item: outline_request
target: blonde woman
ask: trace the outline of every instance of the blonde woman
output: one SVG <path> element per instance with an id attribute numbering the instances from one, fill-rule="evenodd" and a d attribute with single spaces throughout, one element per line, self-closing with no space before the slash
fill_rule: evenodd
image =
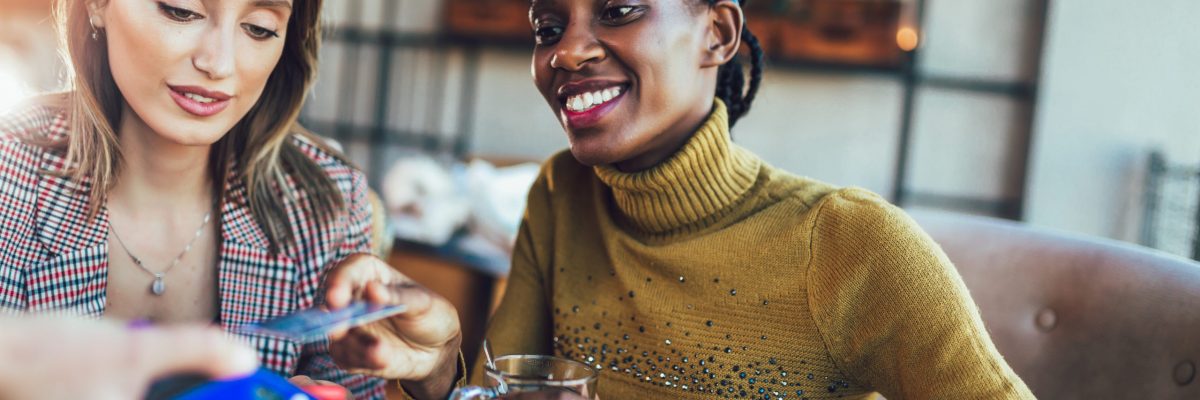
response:
<path id="1" fill-rule="evenodd" d="M 360 254 L 370 251 L 370 213 L 364 176 L 314 137 L 296 127 L 295 120 L 315 74 L 321 0 L 60 0 L 55 13 L 71 73 L 72 92 L 41 99 L 36 104 L 0 119 L 0 242 L 0 309 L 18 312 L 66 311 L 89 316 L 170 324 L 189 322 L 215 323 L 228 330 L 324 302 L 323 283 L 332 267 L 351 278 L 362 271 L 387 270 L 376 258 Z M 285 376 L 306 375 L 344 385 L 359 398 L 382 397 L 382 379 L 350 374 L 337 366 L 331 352 L 342 354 L 343 368 L 360 368 L 342 341 L 305 346 L 266 337 L 251 337 L 263 365 Z M 445 300 L 416 289 L 426 299 L 411 315 L 412 323 L 396 331 L 407 345 L 389 354 L 439 360 L 456 358 L 458 325 L 453 309 Z M 402 381 L 414 393 L 432 371 L 418 368 L 385 375 Z"/>

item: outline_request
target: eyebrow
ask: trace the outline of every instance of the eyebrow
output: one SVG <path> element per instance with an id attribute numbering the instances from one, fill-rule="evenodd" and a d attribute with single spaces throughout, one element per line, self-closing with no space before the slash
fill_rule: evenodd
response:
<path id="1" fill-rule="evenodd" d="M 530 5 L 530 13 L 532 14 L 545 9 L 550 8 L 558 2 L 555 0 L 531 0 Z"/>
<path id="2" fill-rule="evenodd" d="M 291 2 L 287 0 L 256 0 L 251 4 L 256 7 L 275 8 L 285 8 L 291 11 L 292 7 Z"/>

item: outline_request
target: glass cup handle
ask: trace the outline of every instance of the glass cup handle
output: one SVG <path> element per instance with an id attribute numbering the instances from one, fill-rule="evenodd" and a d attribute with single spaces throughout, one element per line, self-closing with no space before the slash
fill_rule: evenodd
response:
<path id="1" fill-rule="evenodd" d="M 488 388 L 477 386 L 467 386 L 455 389 L 447 400 L 484 400 L 495 399 L 500 395 L 499 391 L 493 388 Z"/>

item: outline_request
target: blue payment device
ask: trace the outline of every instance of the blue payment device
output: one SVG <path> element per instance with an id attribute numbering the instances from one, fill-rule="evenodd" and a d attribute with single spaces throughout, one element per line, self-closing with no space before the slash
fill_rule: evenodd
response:
<path id="1" fill-rule="evenodd" d="M 198 400 L 217 399 L 240 400 L 312 400 L 314 398 L 283 378 L 268 370 L 261 368 L 252 375 L 230 380 L 213 380 L 197 375 L 180 375 L 158 381 L 150 388 L 145 400 Z"/>

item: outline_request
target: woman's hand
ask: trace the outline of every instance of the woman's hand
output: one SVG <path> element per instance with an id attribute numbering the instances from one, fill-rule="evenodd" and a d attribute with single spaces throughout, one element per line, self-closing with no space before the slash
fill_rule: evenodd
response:
<path id="1" fill-rule="evenodd" d="M 350 390 L 334 382 L 323 380 L 314 380 L 310 377 L 303 375 L 299 375 L 288 379 L 290 383 L 298 387 L 319 399 L 352 399 Z"/>
<path id="2" fill-rule="evenodd" d="M 131 329 L 110 321 L 100 321 L 41 317 L 28 319 L 0 319 L 0 395 L 2 399 L 54 398 L 59 399 L 141 399 L 154 381 L 178 374 L 200 374 L 216 378 L 230 378 L 252 374 L 259 364 L 253 350 L 230 340 L 217 330 L 200 326 L 154 327 Z"/>
<path id="3" fill-rule="evenodd" d="M 338 365 L 350 372 L 400 380 L 410 394 L 419 398 L 445 398 L 455 382 L 461 334 L 457 312 L 447 300 L 417 284 L 374 256 L 361 254 L 349 257 L 331 270 L 327 279 L 326 305 L 331 309 L 343 308 L 356 299 L 382 305 L 403 304 L 407 306 L 406 311 L 393 317 L 331 335 L 330 354 Z"/>

